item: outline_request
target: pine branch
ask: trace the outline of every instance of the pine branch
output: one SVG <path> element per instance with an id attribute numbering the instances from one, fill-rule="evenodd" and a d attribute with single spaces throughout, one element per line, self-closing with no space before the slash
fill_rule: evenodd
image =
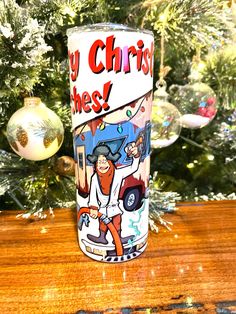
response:
<path id="1" fill-rule="evenodd" d="M 213 88 L 217 95 L 220 106 L 224 106 L 225 109 L 236 109 L 236 56 L 235 44 L 225 47 L 208 55 L 206 59 L 206 65 L 204 69 L 204 81 L 206 82 Z"/>
<path id="2" fill-rule="evenodd" d="M 45 33 L 44 26 L 40 26 L 37 21 L 31 17 L 28 10 L 19 6 L 14 0 L 8 0 L 5 5 L 0 4 L 0 70 L 1 76 L 0 85 L 0 89 L 2 96 L 9 97 L 9 94 L 16 96 L 29 93 L 33 88 L 34 84 L 39 81 L 39 75 L 43 68 L 48 67 L 48 61 L 45 55 L 51 48 L 45 43 L 44 38 Z"/>
<path id="3" fill-rule="evenodd" d="M 140 10 L 146 10 L 143 19 L 143 25 L 144 27 L 153 29 L 155 33 L 160 35 L 164 26 L 165 32 L 165 38 L 171 46 L 185 51 L 189 51 L 197 47 L 195 46 L 208 47 L 217 41 L 221 41 L 223 35 L 226 36 L 228 28 L 226 24 L 229 18 L 226 13 L 222 8 L 226 1 L 191 0 L 175 0 L 171 1 L 165 0 L 146 0 L 138 6 L 134 6 L 134 12 Z M 134 19 L 135 21 L 135 15 L 133 12 Z"/>
<path id="4" fill-rule="evenodd" d="M 31 214 L 46 209 L 60 207 L 67 207 L 75 205 L 75 189 L 74 178 L 66 175 L 59 175 L 55 170 L 55 165 L 58 158 L 55 157 L 43 162 L 35 162 L 22 159 L 14 154 L 1 150 L 0 151 L 0 197 L 7 193 L 18 206 L 25 209 Z"/>

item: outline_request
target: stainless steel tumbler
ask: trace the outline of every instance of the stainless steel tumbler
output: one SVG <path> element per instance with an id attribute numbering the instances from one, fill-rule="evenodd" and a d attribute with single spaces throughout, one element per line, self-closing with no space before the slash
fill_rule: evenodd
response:
<path id="1" fill-rule="evenodd" d="M 95 260 L 107 262 L 121 262 L 133 259 L 141 254 L 147 245 L 148 229 L 148 188 L 150 161 L 150 138 L 151 126 L 150 119 L 151 113 L 153 78 L 153 56 L 154 50 L 153 35 L 150 31 L 134 29 L 121 25 L 106 23 L 71 28 L 67 31 L 68 39 L 68 47 L 72 122 L 74 142 L 74 153 L 76 164 L 76 177 L 79 245 L 84 253 Z"/>

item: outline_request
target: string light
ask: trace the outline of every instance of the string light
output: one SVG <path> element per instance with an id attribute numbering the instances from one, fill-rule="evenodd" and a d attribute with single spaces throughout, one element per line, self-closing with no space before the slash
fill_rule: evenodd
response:
<path id="1" fill-rule="evenodd" d="M 99 128 L 102 132 L 106 127 L 105 123 L 102 122 L 99 127 Z"/>
<path id="2" fill-rule="evenodd" d="M 145 112 L 145 107 L 143 105 L 140 110 L 142 111 L 140 112 Z"/>
<path id="3" fill-rule="evenodd" d="M 127 116 L 130 117 L 132 116 L 132 114 L 131 110 L 127 110 L 126 113 Z"/>
<path id="4" fill-rule="evenodd" d="M 119 124 L 118 128 L 117 126 L 117 131 L 121 134 L 123 132 L 123 128 L 121 124 Z"/>
<path id="5" fill-rule="evenodd" d="M 191 169 L 195 167 L 194 163 L 189 163 L 188 165 L 187 163 L 187 168 Z"/>
<path id="6" fill-rule="evenodd" d="M 214 155 L 209 155 L 211 154 L 207 155 L 207 159 L 210 161 L 213 161 L 215 159 Z"/>

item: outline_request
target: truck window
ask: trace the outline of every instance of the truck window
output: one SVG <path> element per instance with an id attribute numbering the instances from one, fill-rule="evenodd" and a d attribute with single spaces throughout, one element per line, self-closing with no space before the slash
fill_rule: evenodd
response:
<path id="1" fill-rule="evenodd" d="M 79 153 L 78 156 L 78 163 L 79 167 L 83 170 L 84 165 L 83 164 L 83 153 Z"/>

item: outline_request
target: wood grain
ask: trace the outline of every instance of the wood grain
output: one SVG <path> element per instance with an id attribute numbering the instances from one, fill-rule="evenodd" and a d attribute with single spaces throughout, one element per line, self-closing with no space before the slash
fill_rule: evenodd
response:
<path id="1" fill-rule="evenodd" d="M 78 246 L 77 240 L 76 221 L 76 212 L 69 209 L 55 209 L 55 217 L 48 216 L 47 220 L 37 221 L 28 221 L 16 218 L 17 211 L 0 212 L 0 242 L 1 246 L 0 261 L 0 313 L 67 313 L 167 313 L 236 313 L 236 268 L 235 264 L 236 250 L 236 201 L 221 201 L 217 202 L 180 204 L 179 209 L 176 213 L 164 217 L 174 224 L 171 232 L 160 226 L 159 234 L 149 233 L 148 249 L 138 258 L 122 264 L 108 264 L 96 262 L 83 255 Z"/>

